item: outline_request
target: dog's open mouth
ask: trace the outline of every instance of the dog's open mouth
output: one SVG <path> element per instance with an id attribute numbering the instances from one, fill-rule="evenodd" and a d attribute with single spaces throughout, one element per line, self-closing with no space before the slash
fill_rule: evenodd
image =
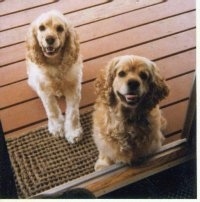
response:
<path id="1" fill-rule="evenodd" d="M 134 93 L 130 93 L 123 95 L 121 93 L 117 92 L 121 100 L 127 104 L 132 106 L 137 104 L 138 103 L 140 99 L 139 95 L 138 95 Z"/>
<path id="2" fill-rule="evenodd" d="M 49 46 L 47 47 L 43 47 L 43 51 L 45 55 L 49 56 L 53 56 L 57 54 L 60 48 L 59 47 L 57 48 L 51 47 L 53 46 Z"/>

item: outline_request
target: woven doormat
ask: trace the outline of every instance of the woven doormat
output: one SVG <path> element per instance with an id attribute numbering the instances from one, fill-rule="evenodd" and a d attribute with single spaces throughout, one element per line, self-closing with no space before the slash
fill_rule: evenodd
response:
<path id="1" fill-rule="evenodd" d="M 7 140 L 7 144 L 8 150 L 10 157 L 16 183 L 19 198 L 27 198 L 36 194 L 62 184 L 73 180 L 88 174 L 94 172 L 94 164 L 97 160 L 98 152 L 92 138 L 91 134 L 92 130 L 92 126 L 91 113 L 81 115 L 81 124 L 83 128 L 84 134 L 83 140 L 76 144 L 70 144 L 63 138 L 58 138 L 54 137 L 48 133 L 47 127 L 44 127 L 32 132 L 30 132 L 18 138 L 11 140 Z"/>

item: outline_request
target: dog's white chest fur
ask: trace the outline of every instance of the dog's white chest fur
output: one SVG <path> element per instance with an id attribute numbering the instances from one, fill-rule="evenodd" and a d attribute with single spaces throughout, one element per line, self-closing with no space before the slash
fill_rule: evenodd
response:
<path id="1" fill-rule="evenodd" d="M 63 69 L 62 67 L 49 66 L 45 69 L 40 67 L 36 64 L 28 60 L 27 62 L 27 66 L 28 82 L 31 87 L 38 92 L 39 91 L 44 90 L 50 94 L 50 95 L 54 95 L 58 97 L 65 95 L 65 91 L 74 85 L 74 83 L 79 83 L 81 82 L 82 73 L 81 68 L 80 69 L 81 64 L 78 60 L 71 68 L 67 69 Z M 77 81 L 75 82 L 74 81 L 75 77 Z"/>

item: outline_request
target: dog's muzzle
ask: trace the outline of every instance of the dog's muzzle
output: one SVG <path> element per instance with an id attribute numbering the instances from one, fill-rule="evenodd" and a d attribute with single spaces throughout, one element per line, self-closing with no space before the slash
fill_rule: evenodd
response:
<path id="1" fill-rule="evenodd" d="M 42 47 L 42 50 L 45 56 L 49 57 L 54 56 L 60 51 L 60 47 L 55 48 L 52 46 L 48 46 L 46 47 Z"/>
<path id="2" fill-rule="evenodd" d="M 52 36 L 47 36 L 45 40 L 46 42 L 46 46 L 43 46 L 42 49 L 44 53 L 47 57 L 50 57 L 56 55 L 60 50 L 60 45 L 59 47 L 55 47 L 55 43 L 56 39 Z"/>

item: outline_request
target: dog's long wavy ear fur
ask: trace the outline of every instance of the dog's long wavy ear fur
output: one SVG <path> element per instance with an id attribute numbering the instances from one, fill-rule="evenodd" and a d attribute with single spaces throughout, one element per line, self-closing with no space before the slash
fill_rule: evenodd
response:
<path id="1" fill-rule="evenodd" d="M 148 110 L 150 110 L 156 106 L 161 100 L 168 96 L 169 92 L 169 88 L 167 84 L 166 83 L 165 79 L 161 76 L 158 68 L 154 62 L 152 62 L 152 73 L 151 78 L 149 82 L 149 90 L 147 94 L 144 98 L 140 106 L 141 106 L 141 108 Z"/>
<path id="2" fill-rule="evenodd" d="M 109 104 L 107 105 L 112 106 L 116 104 L 116 98 L 113 89 L 112 85 L 115 77 L 116 70 L 116 66 L 119 61 L 119 58 L 117 57 L 113 59 L 112 59 L 103 70 L 102 70 L 100 74 L 97 78 L 95 82 L 95 87 L 97 96 L 100 97 L 101 101 L 104 101 L 104 104 Z"/>
<path id="3" fill-rule="evenodd" d="M 43 57 L 42 51 L 39 45 L 36 35 L 36 26 L 34 21 L 29 28 L 28 33 L 27 31 L 26 42 L 26 57 L 30 59 L 34 62 L 35 61 L 37 61 L 37 63 L 41 63 L 39 62 L 43 60 L 42 59 L 41 57 Z"/>
<path id="4" fill-rule="evenodd" d="M 71 66 L 77 60 L 79 53 L 80 47 L 79 43 L 79 39 L 78 35 L 76 31 L 70 22 L 66 21 L 66 26 L 67 28 L 65 42 L 64 48 L 63 63 L 64 64 L 68 66 Z"/>

